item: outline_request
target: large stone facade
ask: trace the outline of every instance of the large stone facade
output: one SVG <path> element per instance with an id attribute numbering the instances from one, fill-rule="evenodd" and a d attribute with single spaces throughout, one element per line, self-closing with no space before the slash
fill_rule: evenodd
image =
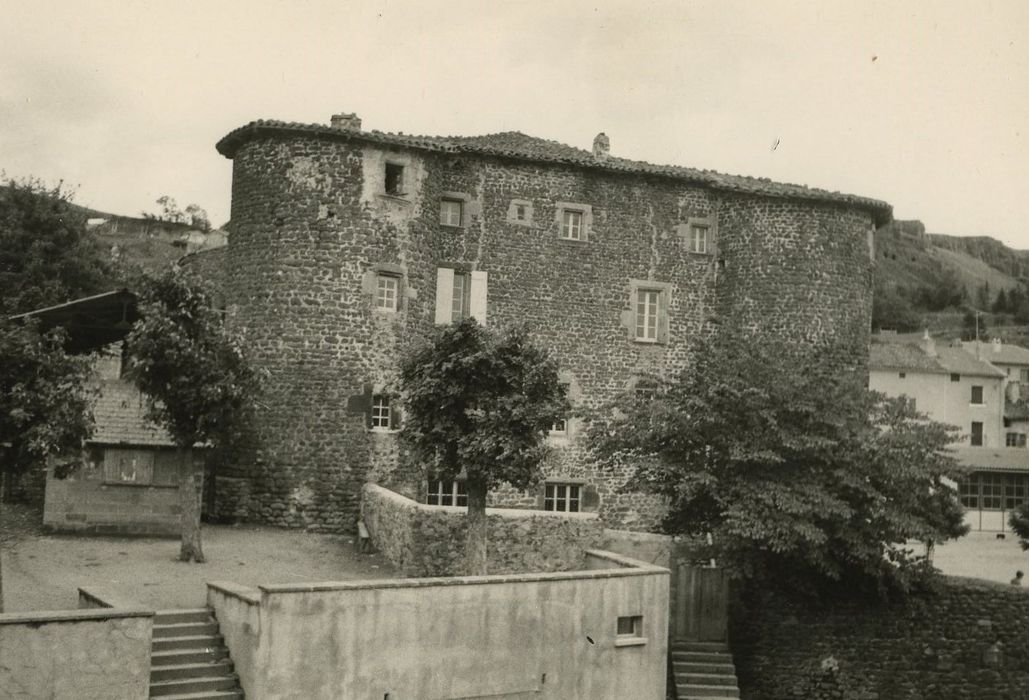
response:
<path id="1" fill-rule="evenodd" d="M 874 227 L 890 219 L 890 208 L 883 202 L 753 179 L 611 158 L 600 140 L 593 153 L 514 133 L 475 138 L 413 137 L 362 131 L 352 120 L 333 127 L 256 121 L 229 134 L 217 146 L 233 163 L 231 237 L 217 264 L 232 321 L 244 330 L 256 360 L 271 373 L 261 431 L 265 438 L 260 461 L 223 471 L 237 497 L 226 509 L 257 521 L 315 529 L 351 530 L 357 517 L 361 485 L 370 478 L 424 502 L 426 477 L 400 460 L 396 433 L 367 428 L 371 397 L 396 393 L 396 358 L 438 321 L 437 291 L 451 295 L 453 282 L 441 283 L 441 268 L 471 282 L 470 310 L 492 326 L 528 322 L 535 340 L 555 354 L 576 407 L 593 409 L 617 397 L 647 373 L 667 376 L 685 366 L 697 339 L 725 325 L 851 348 L 858 367 L 866 356 L 871 303 L 871 238 Z M 572 418 L 565 433 L 554 436 L 554 458 L 544 467 L 548 477 L 580 488 L 582 508 L 598 510 L 604 523 L 641 531 L 655 526 L 662 508 L 655 498 L 623 489 L 632 466 L 599 468 L 585 457 L 582 421 Z M 398 298 L 395 312 L 376 308 L 377 276 L 393 277 Z M 497 492 L 493 503 L 531 507 L 544 503 L 540 493 Z M 635 338 L 650 312 L 637 306 L 645 291 L 657 317 L 648 339 Z M 449 207 L 447 224 L 441 224 L 441 206 Z"/>

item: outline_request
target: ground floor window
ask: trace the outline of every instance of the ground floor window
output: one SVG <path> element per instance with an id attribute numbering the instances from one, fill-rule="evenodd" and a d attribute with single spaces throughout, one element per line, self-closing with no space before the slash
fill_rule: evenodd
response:
<path id="1" fill-rule="evenodd" d="M 975 472 L 959 483 L 959 493 L 961 502 L 966 508 L 988 510 L 1013 510 L 1026 502 L 1029 491 L 1029 474 L 1023 474 L 988 472 Z"/>
<path id="2" fill-rule="evenodd" d="M 581 486 L 576 484 L 549 482 L 545 484 L 544 501 L 544 511 L 580 512 Z"/>
<path id="3" fill-rule="evenodd" d="M 179 464 L 176 451 L 165 449 L 161 450 L 147 449 L 105 448 L 103 452 L 103 479 L 105 483 L 112 483 L 169 486 L 176 486 L 180 483 Z"/>
<path id="4" fill-rule="evenodd" d="M 1027 447 L 1027 437 L 1025 433 L 1010 432 L 1006 432 L 1006 446 L 1011 447 Z"/>
<path id="5" fill-rule="evenodd" d="M 451 506 L 467 506 L 467 497 L 466 482 L 462 480 L 448 480 L 430 479 L 428 483 L 426 503 L 430 505 Z"/>

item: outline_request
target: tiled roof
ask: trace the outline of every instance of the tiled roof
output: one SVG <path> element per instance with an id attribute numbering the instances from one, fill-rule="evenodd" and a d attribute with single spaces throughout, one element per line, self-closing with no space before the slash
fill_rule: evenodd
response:
<path id="1" fill-rule="evenodd" d="M 941 374 L 950 373 L 932 357 L 926 354 L 922 349 L 915 345 L 890 343 L 884 343 L 873 341 L 870 347 L 869 367 L 874 370 L 907 370 Z"/>
<path id="2" fill-rule="evenodd" d="M 962 348 L 956 347 L 937 347 L 937 358 L 940 364 L 949 372 L 973 376 L 979 376 L 1003 378 L 1007 375 L 986 361 L 977 359 Z"/>
<path id="3" fill-rule="evenodd" d="M 992 341 L 981 341 L 978 350 L 980 358 L 994 363 L 1029 366 L 1029 349 L 1017 345 L 1001 343 L 998 348 Z M 961 343 L 965 350 L 974 355 L 977 349 L 975 340 Z"/>
<path id="4" fill-rule="evenodd" d="M 768 179 L 726 174 L 680 166 L 651 164 L 647 162 L 614 157 L 599 159 L 591 152 L 564 144 L 515 132 L 505 132 L 480 136 L 419 136 L 339 128 L 321 124 L 309 124 L 271 120 L 256 120 L 232 131 L 217 143 L 216 148 L 224 157 L 233 158 L 239 147 L 250 139 L 272 135 L 286 136 L 299 135 L 333 139 L 352 140 L 447 153 L 469 153 L 548 163 L 570 165 L 606 171 L 675 178 L 727 191 L 749 193 L 775 197 L 821 201 L 849 205 L 870 211 L 879 223 L 887 223 L 892 217 L 892 206 L 880 200 L 792 184 L 774 182 Z"/>
<path id="5" fill-rule="evenodd" d="M 996 471 L 1022 471 L 1029 472 L 1029 449 L 1023 448 L 995 448 L 962 446 L 953 449 L 954 455 L 961 464 L 981 470 Z"/>
<path id="6" fill-rule="evenodd" d="M 95 431 L 89 442 L 97 444 L 151 446 L 173 446 L 173 442 L 167 432 L 146 420 L 145 415 L 145 403 L 139 391 L 130 383 L 118 380 L 101 382 L 99 396 L 94 406 Z"/>

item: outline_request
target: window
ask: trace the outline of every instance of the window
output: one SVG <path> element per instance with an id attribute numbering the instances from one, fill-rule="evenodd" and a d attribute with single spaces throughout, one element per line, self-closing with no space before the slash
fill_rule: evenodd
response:
<path id="1" fill-rule="evenodd" d="M 693 253 L 705 254 L 708 252 L 709 226 L 697 224 L 690 225 L 690 238 L 689 251 Z"/>
<path id="2" fill-rule="evenodd" d="M 467 506 L 467 497 L 466 484 L 464 480 L 450 480 L 430 479 L 428 483 L 426 503 L 430 505 L 449 506 Z"/>
<path id="3" fill-rule="evenodd" d="M 370 421 L 370 427 L 374 430 L 388 430 L 393 428 L 393 411 L 391 405 L 391 397 L 383 394 L 377 394 L 372 397 Z"/>
<path id="4" fill-rule="evenodd" d="M 177 486 L 180 482 L 179 460 L 175 451 L 167 449 L 143 449 L 107 448 L 103 451 L 103 479 L 105 483 L 165 486 Z"/>
<path id="5" fill-rule="evenodd" d="M 1007 447 L 1021 447 L 1023 448 L 1027 446 L 1027 437 L 1025 433 L 1007 432 L 1005 438 L 1005 443 Z"/>
<path id="6" fill-rule="evenodd" d="M 902 379 L 906 378 L 906 373 L 904 372 L 899 372 L 899 378 Z"/>
<path id="7" fill-rule="evenodd" d="M 1019 507 L 1026 501 L 1027 493 L 1027 486 L 1029 486 L 1029 476 L 1022 474 L 1006 474 L 1004 481 L 1004 510 L 1013 510 Z"/>
<path id="8" fill-rule="evenodd" d="M 950 376 L 950 381 L 953 382 L 959 382 L 962 376 L 958 373 L 952 373 Z"/>
<path id="9" fill-rule="evenodd" d="M 978 474 L 972 474 L 966 479 L 959 482 L 959 495 L 962 505 L 968 508 L 978 509 L 979 505 L 979 483 Z"/>
<path id="10" fill-rule="evenodd" d="M 981 508 L 986 509 L 1001 509 L 1004 481 L 1004 475 L 993 473 L 979 473 L 980 480 Z"/>
<path id="11" fill-rule="evenodd" d="M 376 277 L 376 287 L 375 308 L 391 312 L 396 312 L 398 308 L 399 286 L 399 278 L 381 274 Z"/>
<path id="12" fill-rule="evenodd" d="M 518 221 L 527 221 L 527 209 L 526 205 L 522 204 L 515 204 L 515 214 L 514 218 Z"/>
<path id="13" fill-rule="evenodd" d="M 505 222 L 525 226 L 531 225 L 533 220 L 533 205 L 531 201 L 522 199 L 514 199 L 510 201 Z"/>
<path id="14" fill-rule="evenodd" d="M 387 195 L 400 196 L 404 196 L 403 188 L 404 166 L 396 163 L 386 163 L 385 168 L 385 192 Z"/>
<path id="15" fill-rule="evenodd" d="M 1009 511 L 1017 508 L 1029 499 L 1029 474 L 978 472 L 970 475 L 959 483 L 959 495 L 962 505 L 969 509 L 1004 510 Z"/>
<path id="16" fill-rule="evenodd" d="M 487 271 L 458 272 L 449 267 L 439 267 L 437 273 L 435 323 L 446 324 L 469 317 L 475 318 L 482 324 L 486 324 L 487 296 Z"/>
<path id="17" fill-rule="evenodd" d="M 1025 368 L 1019 370 L 1020 383 L 1029 383 L 1029 369 L 1024 369 Z"/>
<path id="18" fill-rule="evenodd" d="M 983 397 L 983 386 L 973 385 L 971 388 L 971 404 L 980 405 L 984 404 Z"/>
<path id="19" fill-rule="evenodd" d="M 550 511 L 573 512 L 580 512 L 581 486 L 576 484 L 558 483 L 546 483 L 544 494 L 544 510 Z"/>
<path id="20" fill-rule="evenodd" d="M 983 422 L 971 422 L 971 446 L 984 446 L 983 426 Z"/>
<path id="21" fill-rule="evenodd" d="M 592 205 L 570 202 L 556 202 L 556 219 L 559 232 L 559 240 L 585 242 L 589 240 L 592 221 Z"/>
<path id="22" fill-rule="evenodd" d="M 621 616 L 617 618 L 615 646 L 632 646 L 645 644 L 646 640 L 643 636 L 642 616 L 636 615 L 634 616 Z"/>
<path id="23" fill-rule="evenodd" d="M 444 226 L 458 227 L 462 226 L 463 206 L 463 201 L 452 199 L 444 199 L 441 201 L 440 214 L 440 224 Z"/>
<path id="24" fill-rule="evenodd" d="M 561 237 L 565 239 L 574 240 L 578 241 L 583 240 L 583 212 L 579 211 L 565 210 L 562 214 Z"/>
<path id="25" fill-rule="evenodd" d="M 641 289 L 636 292 L 636 340 L 643 342 L 658 342 L 658 319 L 660 290 Z"/>
<path id="26" fill-rule="evenodd" d="M 567 434 L 567 418 L 560 418 L 553 424 L 550 430 L 550 433 L 555 434 Z"/>
<path id="27" fill-rule="evenodd" d="M 469 275 L 463 274 L 455 273 L 453 279 L 453 286 L 451 312 L 451 318 L 452 322 L 457 322 L 462 320 L 468 316 L 468 310 L 470 286 L 470 282 Z"/>

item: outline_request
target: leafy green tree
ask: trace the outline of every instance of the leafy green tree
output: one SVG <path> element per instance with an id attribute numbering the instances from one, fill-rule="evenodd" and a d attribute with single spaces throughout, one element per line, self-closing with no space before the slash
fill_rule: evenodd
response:
<path id="1" fill-rule="evenodd" d="M 210 450 L 222 452 L 253 441 L 253 417 L 262 377 L 248 363 L 242 338 L 224 326 L 221 317 L 199 279 L 176 267 L 159 277 L 144 277 L 138 287 L 140 319 L 128 336 L 129 374 L 146 397 L 149 419 L 167 429 L 176 445 L 180 464 L 184 463 L 191 448 L 201 445 Z M 182 517 L 181 561 L 203 562 L 200 523 L 201 473 L 193 466 L 179 488 Z"/>
<path id="2" fill-rule="evenodd" d="M 714 558 L 738 577 L 766 579 L 809 592 L 841 580 L 869 591 L 908 590 L 929 567 L 904 544 L 911 540 L 938 542 L 965 534 L 960 505 L 950 484 L 961 472 L 945 448 L 956 436 L 953 428 L 929 420 L 904 399 L 890 399 L 865 389 L 863 375 L 846 355 L 785 343 L 773 343 L 730 332 L 698 343 L 692 365 L 652 399 L 623 401 L 593 425 L 595 444 L 601 458 L 639 463 L 634 485 L 665 495 L 671 506 L 664 526 L 669 533 L 712 537 Z"/>
<path id="3" fill-rule="evenodd" d="M 993 302 L 993 298 L 988 281 L 984 281 L 977 290 L 976 297 L 976 303 L 978 307 L 983 310 L 989 310 L 991 307 Z"/>
<path id="4" fill-rule="evenodd" d="M 1025 502 L 1009 514 L 1009 523 L 1014 533 L 1020 537 L 1020 544 L 1023 550 L 1029 550 L 1029 502 Z"/>
<path id="5" fill-rule="evenodd" d="M 996 297 L 991 308 L 994 313 L 1004 313 L 1009 311 L 1008 295 L 1005 289 L 1001 287 Z"/>
<path id="6" fill-rule="evenodd" d="M 401 362 L 401 378 L 407 414 L 403 435 L 415 457 L 439 478 L 452 479 L 464 474 L 468 496 L 466 567 L 469 574 L 487 573 L 487 540 L 486 501 L 488 491 L 504 481 L 524 490 L 537 481 L 547 448 L 545 438 L 553 423 L 566 416 L 569 409 L 564 387 L 558 381 L 556 362 L 530 341 L 524 328 L 497 333 L 480 326 L 474 318 L 436 329 L 430 341 L 408 354 Z"/>
<path id="7" fill-rule="evenodd" d="M 922 323 L 920 315 L 916 313 L 911 303 L 901 291 L 887 286 L 877 280 L 874 291 L 873 300 L 872 327 L 877 330 L 884 329 L 896 330 L 900 332 L 914 331 L 921 327 Z"/>
<path id="8" fill-rule="evenodd" d="M 10 181 L 0 185 L 0 315 L 5 316 L 57 304 L 76 298 L 110 290 L 115 284 L 115 275 L 109 256 L 85 228 L 85 216 L 71 204 L 71 196 L 61 185 L 49 188 L 36 180 Z"/>
<path id="9" fill-rule="evenodd" d="M 0 464 L 4 477 L 10 477 L 42 464 L 47 458 L 59 455 L 77 454 L 93 427 L 92 415 L 93 391 L 89 384 L 91 365 L 88 358 L 70 356 L 63 350 L 64 334 L 60 329 L 41 334 L 34 323 L 18 324 L 0 317 Z M 2 590 L 2 572 L 0 572 L 0 613 L 3 609 Z"/>
<path id="10" fill-rule="evenodd" d="M 963 314 L 961 339 L 966 341 L 979 340 L 985 340 L 989 339 L 989 334 L 985 314 L 972 310 L 968 310 Z"/>

